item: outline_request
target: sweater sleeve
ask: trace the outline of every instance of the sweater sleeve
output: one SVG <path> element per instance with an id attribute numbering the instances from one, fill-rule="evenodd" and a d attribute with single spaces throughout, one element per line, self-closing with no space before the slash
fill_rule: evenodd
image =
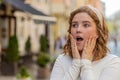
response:
<path id="1" fill-rule="evenodd" d="M 99 79 L 97 80 L 120 80 L 120 59 L 116 59 L 118 58 L 114 59 L 113 58 L 110 62 L 109 60 L 109 66 L 108 63 L 105 64 L 106 66 L 101 72 L 100 76 L 99 74 Z M 80 77 L 81 75 L 81 80 L 96 80 L 95 76 L 96 77 L 95 75 L 97 74 L 94 74 L 93 67 L 91 66 L 92 64 L 90 63 L 92 62 L 86 59 L 82 60 L 81 61 L 81 73 Z"/>
<path id="2" fill-rule="evenodd" d="M 116 59 L 112 59 L 110 64 L 109 65 L 105 67 L 100 76 L 100 79 L 98 80 L 120 80 L 120 59 L 118 58 L 114 58 Z"/>
<path id="3" fill-rule="evenodd" d="M 78 77 L 80 73 L 80 59 L 74 59 L 73 58 L 72 65 L 67 68 L 69 68 L 67 72 L 66 73 L 63 66 L 65 65 L 63 65 L 64 59 L 63 59 L 59 57 L 58 57 L 54 65 L 50 78 L 50 80 L 77 80 Z"/>
<path id="4" fill-rule="evenodd" d="M 81 62 L 81 73 L 80 77 L 81 75 L 81 80 L 96 80 L 94 79 L 95 77 L 93 72 L 92 63 L 91 61 L 86 59 L 82 59 Z"/>

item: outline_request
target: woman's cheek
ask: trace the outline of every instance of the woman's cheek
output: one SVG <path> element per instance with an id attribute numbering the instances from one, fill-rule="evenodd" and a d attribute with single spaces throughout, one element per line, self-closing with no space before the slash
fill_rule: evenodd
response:
<path id="1" fill-rule="evenodd" d="M 84 35 L 85 39 L 88 39 L 91 34 L 89 33 L 85 33 Z"/>
<path id="2" fill-rule="evenodd" d="M 88 39 L 90 36 L 97 36 L 97 34 L 95 30 L 90 30 L 92 31 L 86 31 L 86 33 L 85 33 Z"/>

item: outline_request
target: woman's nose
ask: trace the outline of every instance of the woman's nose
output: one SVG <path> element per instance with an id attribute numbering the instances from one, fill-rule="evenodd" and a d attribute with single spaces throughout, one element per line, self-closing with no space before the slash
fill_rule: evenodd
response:
<path id="1" fill-rule="evenodd" d="M 81 33 L 82 31 L 82 26 L 79 25 L 77 29 L 77 33 Z"/>

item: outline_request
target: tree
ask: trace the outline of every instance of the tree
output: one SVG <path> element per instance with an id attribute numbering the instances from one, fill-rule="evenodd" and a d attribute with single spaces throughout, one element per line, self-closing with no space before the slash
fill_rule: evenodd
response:
<path id="1" fill-rule="evenodd" d="M 16 35 L 12 36 L 9 38 L 8 48 L 7 49 L 6 58 L 8 62 L 17 62 L 19 59 L 19 55 L 18 42 Z"/>
<path id="2" fill-rule="evenodd" d="M 31 40 L 29 36 L 25 44 L 25 48 L 26 52 L 30 52 L 31 50 L 31 41 L 30 43 Z"/>
<path id="3" fill-rule="evenodd" d="M 41 36 L 39 41 L 41 46 L 40 48 L 40 52 L 46 52 L 47 54 L 48 48 L 48 42 L 46 36 L 42 35 Z"/>

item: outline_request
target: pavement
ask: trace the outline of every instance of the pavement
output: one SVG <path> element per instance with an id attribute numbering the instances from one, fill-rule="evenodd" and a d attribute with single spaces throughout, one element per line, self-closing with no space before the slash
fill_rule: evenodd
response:
<path id="1" fill-rule="evenodd" d="M 9 76 L 0 76 L 0 80 L 17 80 L 15 77 Z"/>
<path id="2" fill-rule="evenodd" d="M 0 76 L 0 80 L 16 80 L 18 79 L 14 76 Z M 37 80 L 50 80 L 48 79 L 34 79 Z"/>

